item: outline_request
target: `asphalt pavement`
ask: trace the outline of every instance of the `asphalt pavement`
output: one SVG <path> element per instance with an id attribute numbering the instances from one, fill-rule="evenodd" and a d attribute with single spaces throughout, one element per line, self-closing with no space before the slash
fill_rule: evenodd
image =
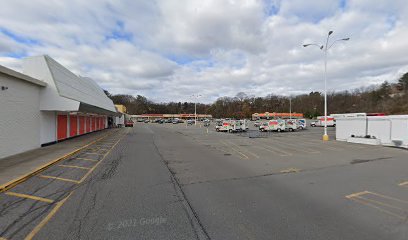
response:
<path id="1" fill-rule="evenodd" d="M 139 123 L 133 128 L 123 129 L 97 143 L 93 146 L 55 166 L 0 195 L 0 239 L 69 239 L 301 239 L 325 240 L 332 239 L 408 239 L 407 213 L 408 209 L 408 150 L 337 142 L 321 143 L 319 128 L 292 133 L 274 133 L 266 136 L 220 133 L 197 126 L 165 124 Z"/>

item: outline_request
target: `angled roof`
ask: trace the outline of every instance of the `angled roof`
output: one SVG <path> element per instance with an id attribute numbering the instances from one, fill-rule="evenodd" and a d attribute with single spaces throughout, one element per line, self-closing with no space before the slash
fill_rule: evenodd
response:
<path id="1" fill-rule="evenodd" d="M 66 98 L 78 101 L 82 103 L 100 108 L 112 112 L 117 112 L 111 99 L 108 98 L 104 92 L 95 81 L 90 78 L 78 76 L 71 72 L 49 56 L 44 56 L 48 67 L 50 71 L 59 95 Z"/>
<path id="2" fill-rule="evenodd" d="M 18 79 L 23 80 L 30 83 L 43 87 L 47 86 L 47 83 L 43 81 L 36 79 L 24 74 L 18 72 L 0 65 L 0 72 L 6 75 L 11 76 Z"/>

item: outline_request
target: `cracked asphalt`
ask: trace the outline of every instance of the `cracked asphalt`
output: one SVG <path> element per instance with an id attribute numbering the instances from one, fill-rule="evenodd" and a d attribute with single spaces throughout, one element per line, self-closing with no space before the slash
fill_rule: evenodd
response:
<path id="1" fill-rule="evenodd" d="M 53 167 L 40 174 L 46 177 L 36 176 L 9 191 L 45 198 L 40 201 L 4 194 L 0 194 L 0 237 L 7 239 L 24 239 L 36 226 L 40 226 L 33 239 L 262 239 L 311 239 L 315 240 L 344 239 L 408 239 L 407 213 L 408 207 L 408 151 L 394 148 L 361 145 L 332 141 L 325 143 L 320 142 L 321 127 L 298 132 L 257 135 L 253 130 L 248 134 L 236 134 L 220 133 L 195 126 L 138 123 L 134 128 L 121 129 L 94 146 L 64 161 L 62 165 L 74 165 L 81 168 L 63 167 Z M 59 202 L 64 203 L 45 224 L 41 224 Z M 47 177 L 52 176 L 79 182 L 71 182 Z M 91 169 L 98 164 L 87 176 L 87 169 Z M 52 199 L 53 203 L 43 201 Z"/>

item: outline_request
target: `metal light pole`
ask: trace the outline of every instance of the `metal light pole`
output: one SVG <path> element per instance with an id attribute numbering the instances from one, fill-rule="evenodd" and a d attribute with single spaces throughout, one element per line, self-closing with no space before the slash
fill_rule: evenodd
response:
<path id="1" fill-rule="evenodd" d="M 292 119 L 292 115 L 291 104 L 291 97 L 289 97 L 290 109 L 290 119 Z"/>
<path id="2" fill-rule="evenodd" d="M 191 96 L 196 98 L 195 103 L 195 125 L 197 125 L 197 107 L 196 109 L 197 103 L 197 99 L 202 96 L 198 94 L 197 95 L 193 95 Z"/>
<path id="3" fill-rule="evenodd" d="M 325 45 L 313 44 L 315 43 L 309 44 L 304 44 L 303 47 L 313 46 L 317 46 L 318 47 L 322 50 L 324 51 L 324 72 L 325 70 L 324 77 L 324 122 L 325 120 L 324 126 L 324 130 L 323 141 L 328 141 L 329 137 L 327 133 L 327 53 L 329 49 L 333 46 L 335 42 L 340 41 L 347 41 L 351 38 L 346 38 L 338 39 L 334 41 L 329 45 L 329 40 L 330 36 L 333 32 L 334 31 L 329 31 L 327 36 L 326 43 Z"/>

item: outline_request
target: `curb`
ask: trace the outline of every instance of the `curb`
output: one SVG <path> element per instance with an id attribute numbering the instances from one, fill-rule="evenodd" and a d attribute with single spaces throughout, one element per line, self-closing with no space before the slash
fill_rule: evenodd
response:
<path id="1" fill-rule="evenodd" d="M 66 159 L 93 144 L 101 140 L 106 137 L 113 133 L 108 133 L 103 136 L 91 142 L 64 155 L 45 164 L 32 171 L 29 173 L 17 178 L 10 181 L 2 185 L 0 185 L 0 193 L 4 192 L 27 180 L 33 176 L 34 176 L 50 167 L 55 164 L 61 161 Z"/>

